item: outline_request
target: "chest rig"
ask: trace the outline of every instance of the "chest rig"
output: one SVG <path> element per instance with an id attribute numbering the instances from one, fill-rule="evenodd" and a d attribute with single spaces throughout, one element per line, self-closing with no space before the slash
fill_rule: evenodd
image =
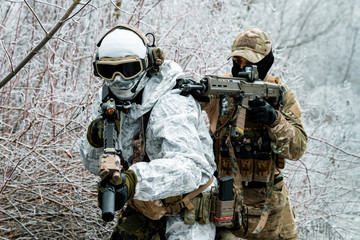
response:
<path id="1" fill-rule="evenodd" d="M 260 124 L 253 123 L 244 118 L 245 123 L 244 134 L 238 134 L 236 130 L 236 119 L 239 112 L 242 111 L 233 98 L 225 97 L 218 98 L 219 117 L 217 123 L 216 130 L 213 135 L 214 141 L 214 148 L 215 158 L 217 165 L 218 177 L 229 176 L 234 176 L 235 182 L 238 186 L 243 183 L 256 182 L 268 183 L 270 179 L 273 170 L 273 166 L 280 168 L 284 167 L 284 160 L 272 153 L 271 146 L 271 141 L 266 127 Z M 271 78 L 267 81 L 274 83 L 278 83 L 275 78 Z M 272 107 L 280 111 L 281 105 Z"/>
<path id="2" fill-rule="evenodd" d="M 214 135 L 214 140 L 215 157 L 218 168 L 218 173 L 220 177 L 227 176 L 234 176 L 236 182 L 239 184 L 236 180 L 246 182 L 256 181 L 257 182 L 268 182 L 270 178 L 271 172 L 272 157 L 270 143 L 271 141 L 265 127 L 251 123 L 246 120 L 244 135 L 237 135 L 233 129 L 236 126 L 233 126 L 237 110 L 233 103 L 233 99 L 229 98 L 227 99 L 229 108 L 224 114 L 219 116 L 218 124 L 220 131 L 216 131 Z M 220 101 L 224 101 L 222 98 Z"/>
<path id="3" fill-rule="evenodd" d="M 131 159 L 125 159 L 121 156 L 121 163 L 126 171 L 129 167 L 128 160 L 133 164 L 143 161 L 149 162 L 149 159 L 146 153 L 145 148 L 145 132 L 148 121 L 150 116 L 151 110 L 145 114 L 141 118 L 141 126 L 138 133 L 135 138 L 133 144 L 133 154 Z M 102 89 L 102 102 L 106 102 L 110 99 L 114 99 L 116 107 L 119 111 L 118 112 L 117 120 L 118 120 L 120 125 L 120 110 L 126 114 L 128 113 L 130 107 L 132 102 L 138 102 L 140 103 L 141 97 L 139 93 L 140 97 L 136 97 L 131 103 L 130 101 L 121 101 L 115 96 L 107 85 L 104 85 Z"/>

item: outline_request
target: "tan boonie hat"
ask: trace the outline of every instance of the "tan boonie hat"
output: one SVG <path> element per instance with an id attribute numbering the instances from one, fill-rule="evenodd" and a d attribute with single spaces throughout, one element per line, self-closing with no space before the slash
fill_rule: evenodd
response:
<path id="1" fill-rule="evenodd" d="M 256 63 L 262 60 L 265 56 L 269 54 L 271 50 L 271 41 L 268 35 L 264 32 L 260 30 L 255 28 L 251 28 L 243 31 L 235 39 L 231 48 L 232 53 L 229 58 L 236 56 L 242 57 L 246 59 L 252 63 Z"/>

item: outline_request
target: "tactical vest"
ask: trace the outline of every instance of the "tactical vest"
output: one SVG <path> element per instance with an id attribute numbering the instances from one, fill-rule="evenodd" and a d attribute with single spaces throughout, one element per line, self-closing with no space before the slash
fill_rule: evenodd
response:
<path id="1" fill-rule="evenodd" d="M 209 106 L 217 110 L 212 109 L 211 115 L 218 114 L 218 117 L 209 116 L 212 125 L 214 144 L 214 149 L 215 159 L 217 166 L 218 177 L 229 176 L 233 176 L 236 185 L 246 184 L 250 182 L 261 182 L 265 183 L 269 181 L 271 176 L 273 160 L 278 168 L 284 168 L 284 159 L 280 159 L 277 155 L 272 154 L 271 145 L 271 141 L 266 127 L 259 124 L 252 123 L 246 120 L 245 123 L 244 135 L 232 136 L 232 130 L 235 126 L 236 122 L 235 120 L 239 110 L 233 103 L 232 97 L 226 99 L 212 99 L 213 102 L 203 108 L 209 113 Z M 281 84 L 280 79 L 272 76 L 268 76 L 265 81 L 272 83 Z M 228 105 L 227 111 L 222 111 L 221 106 Z M 282 106 L 272 106 L 280 111 Z"/>
<path id="2" fill-rule="evenodd" d="M 280 168 L 284 168 L 284 160 L 272 152 L 271 145 L 271 140 L 268 134 L 267 127 L 260 124 L 252 123 L 245 118 L 244 134 L 234 134 L 238 114 L 245 109 L 234 105 L 233 98 L 213 98 L 210 103 L 202 107 L 208 114 L 210 122 L 210 129 L 213 134 L 215 159 L 217 166 L 217 177 L 230 176 L 234 176 L 234 189 L 239 191 L 236 195 L 239 199 L 237 204 L 234 209 L 238 208 L 242 209 L 241 212 L 242 219 L 250 219 L 250 207 L 245 201 L 243 187 L 265 188 L 266 195 L 264 205 L 255 218 L 257 222 L 256 226 L 252 233 L 260 233 L 264 228 L 271 212 L 273 212 L 271 201 L 274 183 L 282 178 L 275 178 L 275 167 Z M 264 81 L 272 83 L 281 84 L 280 79 L 272 76 L 267 76 Z M 242 225 L 246 235 L 248 225 L 245 220 Z M 282 104 L 273 107 L 278 111 L 282 111 Z M 227 108 L 227 112 L 223 110 Z M 240 236 L 234 232 L 235 235 Z"/>

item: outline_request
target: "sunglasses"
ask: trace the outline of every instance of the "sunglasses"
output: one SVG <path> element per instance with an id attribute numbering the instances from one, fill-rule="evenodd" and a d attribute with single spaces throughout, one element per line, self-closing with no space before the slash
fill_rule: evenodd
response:
<path id="1" fill-rule="evenodd" d="M 98 75 L 104 79 L 110 81 L 114 80 L 115 77 L 118 73 L 124 80 L 130 80 L 136 77 L 145 69 L 146 65 L 146 61 L 136 56 L 128 56 L 121 58 L 101 58 L 95 62 L 95 69 Z"/>

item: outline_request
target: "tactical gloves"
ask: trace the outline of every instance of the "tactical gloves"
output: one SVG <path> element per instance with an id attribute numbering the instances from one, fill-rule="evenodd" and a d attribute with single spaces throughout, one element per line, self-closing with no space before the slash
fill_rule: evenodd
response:
<path id="1" fill-rule="evenodd" d="M 249 101 L 249 107 L 252 109 L 248 111 L 248 117 L 249 121 L 256 123 L 261 123 L 265 125 L 269 125 L 272 126 L 272 125 L 275 121 L 277 116 L 275 110 L 266 100 L 262 99 L 254 99 L 256 100 Z"/>
<path id="2" fill-rule="evenodd" d="M 93 120 L 88 127 L 87 134 L 87 139 L 91 146 L 98 148 L 103 147 L 103 139 L 102 134 L 103 136 L 104 123 L 104 119 L 102 118 L 98 118 L 94 120 Z M 118 120 L 115 121 L 116 129 L 117 133 L 121 132 L 120 131 L 120 121 Z"/>
<path id="3" fill-rule="evenodd" d="M 119 186 L 126 186 L 128 190 L 127 195 L 128 195 L 128 199 L 133 199 L 135 193 L 135 189 L 137 182 L 137 177 L 133 170 L 128 170 L 121 173 L 121 177 L 118 181 L 114 181 L 111 179 L 110 178 L 110 183 L 116 187 Z"/>
<path id="4" fill-rule="evenodd" d="M 121 174 L 121 178 L 117 181 L 116 182 L 111 179 L 107 178 L 105 178 L 98 182 L 97 188 L 98 196 L 98 205 L 101 210 L 102 208 L 102 198 L 103 192 L 105 187 L 109 184 L 115 188 L 115 210 L 120 210 L 125 204 L 129 199 L 133 199 L 137 182 L 137 177 L 135 173 L 131 170 L 128 170 L 122 173 Z"/>

